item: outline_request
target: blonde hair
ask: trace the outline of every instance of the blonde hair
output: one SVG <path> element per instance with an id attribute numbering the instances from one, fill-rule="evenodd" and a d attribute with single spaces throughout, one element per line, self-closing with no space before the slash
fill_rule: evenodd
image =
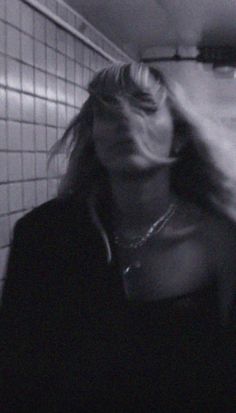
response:
<path id="1" fill-rule="evenodd" d="M 89 97 L 83 105 L 80 112 L 74 117 L 61 138 L 54 146 L 51 151 L 49 161 L 58 153 L 65 150 L 69 153 L 69 157 L 67 170 L 61 181 L 59 189 L 59 196 L 65 196 L 73 193 L 85 199 L 96 185 L 101 190 L 105 190 L 109 185 L 107 177 L 107 173 L 97 158 L 94 147 L 92 132 L 93 128 L 93 111 L 94 105 L 99 105 L 103 108 L 111 105 L 113 97 L 118 94 L 127 95 L 134 97 L 136 104 L 140 104 L 145 105 L 146 110 L 156 110 L 158 106 L 158 102 L 165 89 L 163 76 L 158 70 L 150 69 L 142 63 L 121 64 L 117 63 L 107 67 L 96 74 L 88 87 Z M 144 101 L 144 93 L 149 95 L 149 99 Z"/>
<path id="2" fill-rule="evenodd" d="M 114 105 L 113 98 L 115 94 L 128 94 L 135 97 L 137 104 L 143 104 L 142 93 L 149 93 L 150 97 L 146 109 L 151 110 L 157 109 L 160 95 L 171 90 L 171 86 L 158 70 L 145 67 L 141 64 L 115 64 L 97 73 L 89 86 L 89 97 L 83 106 L 80 112 L 71 122 L 61 139 L 57 142 L 52 151 L 51 157 L 66 147 L 70 152 L 67 171 L 61 181 L 59 198 L 73 194 L 84 202 L 96 191 L 96 195 L 103 204 L 103 215 L 105 220 L 109 214 L 109 210 L 111 195 L 109 179 L 107 172 L 97 158 L 93 141 L 93 110 L 94 104 L 101 105 L 101 110 L 108 105 Z M 220 125 L 216 125 L 209 120 L 199 118 L 193 119 L 192 114 L 188 114 L 188 107 L 184 117 L 173 115 L 174 123 L 174 134 L 185 142 L 178 156 L 178 161 L 171 165 L 171 184 L 173 189 L 179 196 L 206 208 L 218 211 L 232 222 L 236 222 L 236 184 L 235 143 L 233 134 Z M 232 308 L 235 280 L 230 274 L 225 278 L 223 273 L 219 285 L 222 322 L 226 324 L 230 318 L 230 312 Z M 147 91 L 151 89 L 151 94 Z"/>
<path id="3" fill-rule="evenodd" d="M 65 148 L 69 151 L 68 169 L 62 178 L 59 190 L 59 197 L 73 194 L 85 200 L 95 188 L 106 197 L 110 190 L 108 174 L 96 156 L 93 139 L 93 108 L 100 105 L 101 111 L 105 107 L 115 105 L 113 96 L 120 95 L 132 96 L 135 105 L 145 105 L 145 110 L 157 110 L 163 94 L 167 94 L 172 86 L 159 70 L 147 66 L 141 63 L 132 63 L 124 64 L 116 63 L 96 73 L 88 88 L 89 95 L 80 112 L 71 122 L 62 137 L 56 144 L 52 150 L 50 158 Z M 231 219 L 236 220 L 236 215 L 234 211 L 236 206 L 236 171 L 232 170 L 235 159 L 235 146 L 232 140 L 228 139 L 229 133 L 222 129 L 223 136 L 218 137 L 220 129 L 219 125 L 215 126 L 210 123 L 204 131 L 201 123 L 192 125 L 191 115 L 187 120 L 173 114 L 174 126 L 174 134 L 186 142 L 178 155 L 178 160 L 171 165 L 171 183 L 174 191 L 182 197 L 202 205 L 215 208 Z M 166 164 L 172 164 L 172 159 L 166 159 Z M 144 97 L 148 94 L 149 98 Z"/>

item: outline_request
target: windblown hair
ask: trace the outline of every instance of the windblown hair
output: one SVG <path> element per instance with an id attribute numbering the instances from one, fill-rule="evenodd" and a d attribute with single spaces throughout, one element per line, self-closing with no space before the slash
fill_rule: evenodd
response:
<path id="1" fill-rule="evenodd" d="M 101 109 L 115 105 L 114 96 L 118 95 L 131 97 L 136 105 L 144 105 L 146 110 L 157 110 L 163 95 L 168 95 L 168 91 L 171 87 L 164 75 L 158 69 L 150 68 L 141 63 L 132 63 L 124 64 L 116 63 L 102 70 L 95 75 L 88 88 L 89 96 L 79 112 L 71 122 L 62 137 L 53 147 L 50 158 L 66 148 L 69 152 L 68 168 L 61 181 L 59 189 L 59 196 L 65 196 L 69 194 L 74 194 L 85 201 L 95 189 L 106 198 L 110 192 L 109 180 L 107 172 L 96 156 L 93 139 L 93 114 L 94 106 Z M 171 166 L 171 183 L 174 191 L 180 196 L 196 203 L 209 207 L 215 207 L 226 215 L 236 220 L 235 208 L 236 204 L 235 198 L 236 171 L 228 170 L 227 163 L 233 160 L 231 146 L 227 149 L 224 141 L 225 136 L 204 142 L 204 136 L 200 138 L 200 143 L 193 137 L 196 133 L 191 122 L 181 118 L 173 113 L 175 135 L 187 143 L 183 144 L 177 160 Z M 144 98 L 147 94 L 149 95 L 149 99 Z M 228 205 L 224 206 L 225 200 Z M 228 159 L 224 159 L 225 154 Z"/>
<path id="2" fill-rule="evenodd" d="M 65 150 L 69 153 L 68 167 L 66 172 L 61 181 L 59 188 L 59 196 L 65 196 L 69 194 L 75 194 L 81 198 L 86 199 L 92 191 L 96 188 L 105 193 L 109 192 L 109 181 L 106 171 L 97 158 L 94 146 L 93 137 L 93 110 L 95 105 L 102 110 L 107 107 L 114 106 L 113 97 L 118 94 L 135 97 L 136 104 L 140 103 L 148 110 L 156 110 L 158 106 L 158 101 L 151 98 L 153 94 L 153 90 L 164 92 L 164 76 L 158 71 L 147 67 L 142 64 L 121 64 L 117 63 L 110 66 L 97 73 L 88 88 L 89 96 L 83 105 L 79 113 L 74 117 L 61 138 L 53 147 L 50 155 L 49 164 L 53 156 Z M 142 95 L 144 91 L 150 93 L 150 99 L 143 101 Z M 162 96 L 159 92 L 157 96 Z"/>

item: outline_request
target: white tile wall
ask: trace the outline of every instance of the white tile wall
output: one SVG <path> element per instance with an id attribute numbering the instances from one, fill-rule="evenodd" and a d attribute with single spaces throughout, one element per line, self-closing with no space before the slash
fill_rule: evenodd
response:
<path id="1" fill-rule="evenodd" d="M 0 207 L 0 215 L 5 214 L 8 212 L 8 186 L 7 184 L 4 184 L 0 185 L 0 200 L 1 198 Z"/>
<path id="2" fill-rule="evenodd" d="M 47 199 L 47 180 L 38 180 L 40 181 L 36 181 L 36 200 L 37 204 L 40 204 L 46 201 Z"/>
<path id="3" fill-rule="evenodd" d="M 35 135 L 34 128 L 34 124 L 22 123 L 22 150 L 25 151 L 34 151 L 35 147 L 35 138 L 34 133 Z"/>
<path id="4" fill-rule="evenodd" d="M 60 177 L 67 165 L 65 158 L 58 155 L 47 168 L 47 162 L 49 150 L 64 131 L 67 124 L 78 111 L 88 95 L 86 91 L 87 84 L 94 72 L 109 63 L 106 59 L 95 51 L 90 50 L 87 45 L 21 0 L 0 0 L 0 160 L 0 279 L 4 277 L 4 270 L 13 228 L 16 221 L 32 208 L 56 195 Z M 38 0 L 76 28 L 81 25 L 81 18 L 73 13 L 65 3 L 52 0 Z M 90 28 L 88 32 L 98 44 L 110 45 L 101 34 Z M 113 53 L 120 60 L 118 50 L 114 48 Z"/>
<path id="5" fill-rule="evenodd" d="M 9 221 L 8 216 L 0 216 L 0 247 L 6 247 L 9 243 L 10 239 L 9 228 Z"/>
<path id="6" fill-rule="evenodd" d="M 21 25 L 24 31 L 30 35 L 33 36 L 34 26 L 34 15 L 33 11 L 30 6 L 27 5 L 23 3 L 21 3 Z"/>
<path id="7" fill-rule="evenodd" d="M 25 93 L 26 92 L 33 94 L 34 92 L 35 81 L 34 76 L 34 72 L 33 67 L 30 66 L 25 64 L 22 64 L 21 66 L 22 80 L 22 89 Z"/>
<path id="8" fill-rule="evenodd" d="M 12 152 L 8 153 L 8 177 L 9 181 L 17 181 L 22 180 L 22 158 L 21 153 L 10 153 Z"/>
<path id="9" fill-rule="evenodd" d="M 5 38 L 6 26 L 1 20 L 0 23 L 0 51 L 3 52 L 5 51 Z"/>
<path id="10" fill-rule="evenodd" d="M 1 88 L 0 89 L 0 103 L 1 101 L 0 108 L 0 118 L 6 118 L 6 93 L 5 89 Z"/>
<path id="11" fill-rule="evenodd" d="M 7 77 L 7 86 L 13 88 L 21 90 L 21 84 L 20 67 L 20 63 L 14 59 L 10 58 L 7 58 L 7 65 L 6 69 Z"/>
<path id="12" fill-rule="evenodd" d="M 7 110 L 8 118 L 10 119 L 21 120 L 21 94 L 18 92 L 16 92 L 11 90 L 7 90 Z"/>
<path id="13" fill-rule="evenodd" d="M 1 179 L 3 182 L 7 181 L 8 177 L 7 168 L 7 153 L 1 153 L 0 151 L 0 173 Z"/>
<path id="14" fill-rule="evenodd" d="M 18 211 L 23 209 L 23 200 L 22 193 L 23 187 L 21 183 L 10 183 L 9 186 L 9 211 L 11 212 Z"/>
<path id="15" fill-rule="evenodd" d="M 35 178 L 35 154 L 33 153 L 23 153 L 23 178 L 24 180 L 33 179 Z"/>
<path id="16" fill-rule="evenodd" d="M 4 19 L 6 18 L 5 13 L 5 0 L 0 0 L 0 19 Z"/>
<path id="17" fill-rule="evenodd" d="M 7 126 L 6 128 L 7 122 L 4 120 L 0 120 L 0 150 L 7 150 L 8 147 L 7 142 Z"/>
<path id="18" fill-rule="evenodd" d="M 7 51 L 8 55 L 9 55 L 16 58 L 20 58 L 20 38 L 21 32 L 17 29 L 14 28 L 14 27 L 7 25 L 6 42 Z"/>
<path id="19" fill-rule="evenodd" d="M 30 95 L 22 94 L 22 120 L 24 121 L 33 123 L 34 121 L 35 103 L 35 99 L 34 97 Z"/>
<path id="20" fill-rule="evenodd" d="M 21 4 L 19 1 L 15 0 L 10 0 L 12 1 L 6 1 L 6 19 L 7 21 L 15 26 L 20 27 L 20 10 Z"/>
<path id="21" fill-rule="evenodd" d="M 21 36 L 21 56 L 22 60 L 26 62 L 31 65 L 33 65 L 33 48 L 34 50 L 33 42 L 33 38 L 27 35 L 22 33 Z"/>
<path id="22" fill-rule="evenodd" d="M 0 54 L 0 85 L 1 85 L 5 86 L 6 84 L 6 79 L 7 79 L 5 71 L 6 61 L 6 56 Z"/>
<path id="23" fill-rule="evenodd" d="M 1 273 L 0 280 L 2 280 L 4 276 L 6 265 L 7 260 L 9 252 L 9 247 L 4 247 L 6 248 L 1 248 L 0 251 L 0 268 L 2 269 Z"/>
<path id="24" fill-rule="evenodd" d="M 23 208 L 28 209 L 29 209 L 35 206 L 36 202 L 36 196 L 35 181 L 26 181 L 24 182 L 23 183 Z"/>
<path id="25" fill-rule="evenodd" d="M 9 120 L 8 123 L 8 132 L 7 137 L 8 149 L 11 150 L 21 150 L 22 145 L 21 140 L 21 124 L 20 122 L 12 121 Z"/>
<path id="26" fill-rule="evenodd" d="M 42 125 L 35 125 L 35 137 L 36 151 L 46 151 L 46 126 Z"/>
<path id="27" fill-rule="evenodd" d="M 34 80 L 35 88 L 35 94 L 39 96 L 46 97 L 46 73 L 43 72 L 43 71 L 36 69 L 34 71 L 35 76 Z"/>

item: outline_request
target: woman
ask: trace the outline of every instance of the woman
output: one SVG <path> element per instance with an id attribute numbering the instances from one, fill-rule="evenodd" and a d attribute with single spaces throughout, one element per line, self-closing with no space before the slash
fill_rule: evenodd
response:
<path id="1" fill-rule="evenodd" d="M 24 407 L 26 411 L 97 411 L 101 408 L 116 412 L 182 411 L 186 409 L 201 411 L 213 408 L 230 408 L 233 398 L 235 371 L 233 350 L 234 340 L 233 314 L 235 289 L 235 173 L 233 163 L 233 144 L 229 133 L 200 116 L 191 106 L 180 87 L 165 79 L 160 72 L 140 64 L 116 64 L 98 73 L 89 86 L 89 98 L 54 149 L 54 154 L 66 144 L 71 150 L 67 172 L 62 180 L 59 197 L 33 210 L 16 224 L 2 303 L 3 368 L 5 404 L 12 412 Z"/>

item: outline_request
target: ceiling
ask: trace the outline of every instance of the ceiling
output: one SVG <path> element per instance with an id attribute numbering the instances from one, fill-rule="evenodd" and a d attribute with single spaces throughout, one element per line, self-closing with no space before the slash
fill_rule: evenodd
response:
<path id="1" fill-rule="evenodd" d="M 133 57 L 138 59 L 146 55 L 150 49 L 157 47 L 171 47 L 175 48 L 181 46 L 187 47 L 192 46 L 206 46 L 210 47 L 221 46 L 236 46 L 236 0 L 118 0 L 66 0 L 66 3 L 87 19 L 93 25 L 107 37 Z"/>

